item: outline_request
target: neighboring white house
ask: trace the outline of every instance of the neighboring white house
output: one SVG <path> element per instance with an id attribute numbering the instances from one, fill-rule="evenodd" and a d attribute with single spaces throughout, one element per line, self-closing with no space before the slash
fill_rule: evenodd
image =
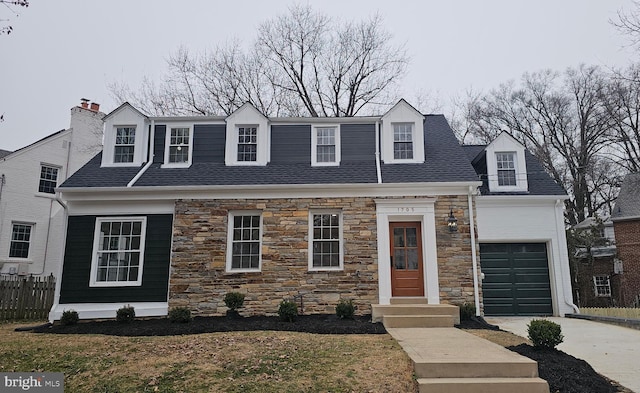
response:
<path id="1" fill-rule="evenodd" d="M 57 275 L 60 268 L 64 247 L 65 217 L 63 205 L 56 198 L 55 188 L 80 168 L 102 148 L 103 121 L 104 113 L 99 111 L 99 105 L 83 99 L 81 106 L 72 108 L 69 128 L 54 133 L 34 143 L 13 152 L 0 151 L 0 275 Z"/>

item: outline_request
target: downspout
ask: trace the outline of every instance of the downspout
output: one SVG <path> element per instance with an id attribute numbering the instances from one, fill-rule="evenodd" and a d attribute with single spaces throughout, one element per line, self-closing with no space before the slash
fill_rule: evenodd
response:
<path id="1" fill-rule="evenodd" d="M 568 261 L 566 263 L 562 263 L 561 268 L 561 272 L 563 285 L 563 296 L 565 304 L 571 307 L 574 311 L 574 313 L 580 313 L 579 308 L 574 304 L 572 300 L 571 285 L 571 276 L 570 276 Z M 558 234 L 561 234 L 559 241 L 563 241 L 566 246 L 566 238 L 564 225 L 564 221 L 563 217 L 559 217 L 559 211 L 561 211 L 560 207 L 563 202 L 561 199 L 557 199 L 555 205 L 555 211 L 556 229 Z M 568 281 L 569 285 L 565 285 L 565 277 L 569 277 Z M 560 247 L 560 244 L 557 245 Z"/>
<path id="2" fill-rule="evenodd" d="M 139 179 L 149 168 L 153 164 L 154 158 L 154 148 L 155 126 L 155 120 L 152 119 L 150 126 L 150 136 L 148 157 L 148 161 L 144 167 L 135 175 L 127 185 L 127 187 L 132 187 Z"/>
<path id="3" fill-rule="evenodd" d="M 55 200 L 60 204 L 64 211 L 63 215 L 62 242 L 63 246 L 61 249 L 61 263 L 59 264 L 58 271 L 56 277 L 57 277 L 53 304 L 49 314 L 49 321 L 53 323 L 54 322 L 53 313 L 59 305 L 59 301 L 61 288 L 62 277 L 64 262 L 64 257 L 66 249 L 67 228 L 68 222 L 68 207 L 61 198 L 59 194 L 56 194 Z"/>
<path id="4" fill-rule="evenodd" d="M 380 157 L 380 122 L 379 119 L 376 123 L 375 146 L 376 151 L 375 152 L 376 166 L 377 176 L 377 180 L 378 184 L 382 184 L 381 166 Z"/>
<path id="5" fill-rule="evenodd" d="M 474 290 L 474 298 L 475 302 L 476 316 L 481 316 L 479 293 L 479 288 L 478 267 L 476 242 L 475 233 L 475 224 L 473 206 L 472 195 L 474 191 L 473 186 L 469 186 L 468 199 L 468 205 L 470 229 L 470 235 L 472 255 L 473 280 Z"/>
<path id="6" fill-rule="evenodd" d="M 2 193 L 5 182 L 5 174 L 1 174 L 0 177 L 0 202 L 1 202 L 2 197 Z M 3 224 L 3 220 L 0 220 L 0 237 L 2 233 Z M 2 215 L 2 204 L 0 203 L 0 218 Z"/>

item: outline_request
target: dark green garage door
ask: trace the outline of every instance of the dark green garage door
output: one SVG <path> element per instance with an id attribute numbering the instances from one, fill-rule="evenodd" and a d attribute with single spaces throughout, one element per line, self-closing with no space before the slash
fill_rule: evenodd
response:
<path id="1" fill-rule="evenodd" d="M 485 243 L 480 245 L 481 269 L 485 276 L 482 284 L 485 315 L 501 316 L 508 315 L 549 315 L 553 314 L 546 246 L 546 243 Z"/>

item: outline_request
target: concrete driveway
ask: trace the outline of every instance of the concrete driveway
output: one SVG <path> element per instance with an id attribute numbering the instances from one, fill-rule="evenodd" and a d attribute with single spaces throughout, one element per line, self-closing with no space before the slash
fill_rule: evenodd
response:
<path id="1" fill-rule="evenodd" d="M 564 341 L 557 348 L 577 358 L 585 360 L 599 373 L 616 381 L 635 392 L 640 393 L 640 330 L 592 321 L 559 317 L 550 317 L 545 318 L 561 325 Z M 527 338 L 527 326 L 534 317 L 486 317 L 487 322 L 498 326 L 502 329 Z"/>

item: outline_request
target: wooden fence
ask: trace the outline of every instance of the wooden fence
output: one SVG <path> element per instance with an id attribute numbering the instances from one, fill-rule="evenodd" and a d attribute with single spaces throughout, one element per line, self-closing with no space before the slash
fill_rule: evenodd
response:
<path id="1" fill-rule="evenodd" d="M 55 288 L 55 277 L 52 275 L 47 277 L 30 277 L 16 276 L 0 277 L 0 320 L 42 320 L 48 318 L 48 314 L 53 304 Z"/>
<path id="2" fill-rule="evenodd" d="M 615 308 L 580 308 L 580 313 L 586 315 L 600 316 L 609 317 L 614 317 L 634 319 L 640 319 L 640 308 Z"/>

